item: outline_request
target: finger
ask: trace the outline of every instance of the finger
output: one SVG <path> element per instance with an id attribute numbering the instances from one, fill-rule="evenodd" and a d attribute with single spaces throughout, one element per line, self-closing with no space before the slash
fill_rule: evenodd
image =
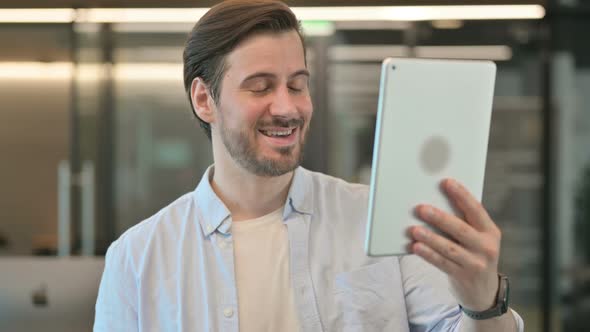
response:
<path id="1" fill-rule="evenodd" d="M 408 253 L 412 253 L 413 251 L 413 247 L 416 243 L 417 242 L 412 239 L 410 243 L 406 244 L 405 248 Z"/>
<path id="2" fill-rule="evenodd" d="M 452 179 L 446 179 L 443 183 L 443 187 L 449 196 L 452 202 L 465 216 L 466 221 L 472 225 L 475 228 L 479 230 L 487 230 L 496 226 L 485 209 L 479 201 L 461 184 L 457 181 Z"/>
<path id="3" fill-rule="evenodd" d="M 420 205 L 416 208 L 416 212 L 419 218 L 420 218 L 430 225 L 440 230 L 451 237 L 455 240 L 467 247 L 475 249 L 480 247 L 481 242 L 479 239 L 478 233 L 473 227 L 463 220 L 451 214 L 445 212 L 432 206 L 426 205 Z"/>
<path id="4" fill-rule="evenodd" d="M 455 263 L 445 258 L 430 248 L 426 244 L 419 242 L 415 242 L 412 247 L 412 252 L 421 257 L 428 262 L 447 274 L 455 276 L 459 275 L 461 268 Z"/>
<path id="5" fill-rule="evenodd" d="M 423 227 L 417 226 L 413 229 L 413 233 L 415 240 L 426 245 L 438 254 L 444 258 L 451 261 L 457 265 L 471 270 L 476 269 L 480 269 L 482 265 L 476 257 L 458 244 L 442 236 Z"/>

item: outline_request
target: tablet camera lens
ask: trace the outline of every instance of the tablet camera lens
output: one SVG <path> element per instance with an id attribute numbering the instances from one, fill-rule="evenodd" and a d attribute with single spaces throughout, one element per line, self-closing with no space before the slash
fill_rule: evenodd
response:
<path id="1" fill-rule="evenodd" d="M 396 70 L 396 65 L 392 65 L 392 70 Z"/>

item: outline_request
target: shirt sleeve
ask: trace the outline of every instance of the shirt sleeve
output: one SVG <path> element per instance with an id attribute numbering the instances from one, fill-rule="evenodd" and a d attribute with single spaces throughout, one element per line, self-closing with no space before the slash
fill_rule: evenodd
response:
<path id="1" fill-rule="evenodd" d="M 449 282 L 447 276 L 435 267 L 414 255 L 407 255 L 399 258 L 400 267 L 408 317 L 409 326 L 411 332 L 421 332 L 430 331 L 434 332 L 443 331 L 458 331 L 459 324 L 462 316 L 459 306 L 451 292 Z"/>
<path id="2" fill-rule="evenodd" d="M 449 331 L 458 332 L 460 328 L 460 323 L 463 316 L 456 300 L 452 294 L 448 277 L 444 273 L 415 255 L 402 256 L 399 260 L 408 316 L 409 325 L 412 332 L 433 331 Z M 513 314 L 519 332 L 524 332 L 524 323 L 522 319 L 515 310 L 510 309 Z"/>
<path id="3" fill-rule="evenodd" d="M 524 332 L 524 321 L 516 311 L 510 308 L 510 310 L 512 313 L 516 322 L 517 330 L 520 332 Z"/>
<path id="4" fill-rule="evenodd" d="M 129 255 L 125 254 L 124 247 L 119 241 L 113 243 L 108 249 L 105 260 L 105 266 L 100 285 L 95 310 L 94 332 L 99 332 L 138 331 L 137 298 L 137 285 L 134 270 Z"/>

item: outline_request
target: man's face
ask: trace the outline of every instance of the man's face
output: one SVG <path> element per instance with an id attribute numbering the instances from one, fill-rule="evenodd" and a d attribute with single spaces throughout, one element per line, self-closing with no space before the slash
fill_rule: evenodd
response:
<path id="1" fill-rule="evenodd" d="M 253 36 L 240 43 L 226 58 L 225 63 L 227 67 L 222 83 L 217 109 L 218 121 L 212 128 L 218 133 L 228 154 L 242 167 L 259 176 L 278 176 L 294 170 L 300 163 L 305 138 L 313 110 L 308 87 L 309 74 L 306 68 L 303 47 L 297 32 L 290 31 L 281 33 L 265 33 Z"/>

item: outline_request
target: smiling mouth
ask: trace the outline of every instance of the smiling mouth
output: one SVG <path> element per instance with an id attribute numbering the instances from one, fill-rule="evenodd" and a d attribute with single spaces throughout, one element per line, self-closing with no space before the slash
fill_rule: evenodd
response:
<path id="1" fill-rule="evenodd" d="M 295 129 L 296 128 L 283 128 L 285 129 L 275 130 L 259 130 L 259 132 L 266 136 L 271 137 L 286 137 L 292 134 Z"/>
<path id="2" fill-rule="evenodd" d="M 276 143 L 283 144 L 287 143 L 291 141 L 295 138 L 295 135 L 299 132 L 299 128 L 303 128 L 304 122 L 304 118 L 295 118 L 287 119 L 280 117 L 274 117 L 268 121 L 261 121 L 258 125 L 258 132 L 264 136 L 269 138 Z"/>
<path id="3" fill-rule="evenodd" d="M 284 128 L 286 129 L 278 130 L 259 130 L 264 136 L 273 137 L 286 137 L 292 134 L 294 129 L 296 128 Z"/>

